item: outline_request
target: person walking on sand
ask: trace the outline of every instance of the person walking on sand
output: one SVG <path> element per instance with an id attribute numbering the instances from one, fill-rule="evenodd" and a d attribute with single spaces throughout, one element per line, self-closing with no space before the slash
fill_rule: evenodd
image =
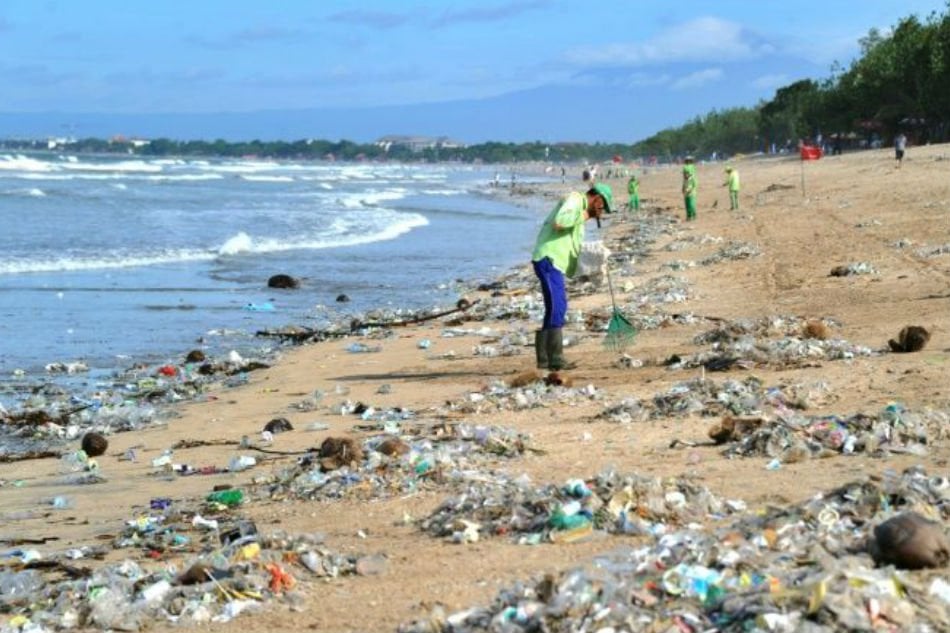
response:
<path id="1" fill-rule="evenodd" d="M 739 199 L 740 183 L 739 174 L 737 170 L 730 166 L 727 166 L 725 170 L 727 177 L 727 181 L 722 185 L 728 188 L 730 199 L 730 210 L 735 211 L 739 211 Z"/>
<path id="2" fill-rule="evenodd" d="M 639 182 L 635 174 L 632 174 L 629 179 L 627 187 L 629 196 L 627 208 L 628 212 L 638 212 L 640 208 L 639 187 Z"/>
<path id="3" fill-rule="evenodd" d="M 903 132 L 899 132 L 895 139 L 895 155 L 898 162 L 898 168 L 902 167 L 902 162 L 906 148 L 907 138 Z"/>
<path id="4" fill-rule="evenodd" d="M 697 181 L 694 160 L 692 157 L 685 157 L 683 169 L 683 177 L 682 192 L 683 192 L 687 221 L 692 221 L 696 219 L 696 201 Z"/>
<path id="5" fill-rule="evenodd" d="M 585 222 L 593 217 L 600 227 L 600 219 L 605 212 L 609 212 L 613 202 L 612 189 L 604 183 L 595 183 L 584 193 L 573 191 L 559 200 L 542 224 L 532 255 L 533 268 L 540 282 L 545 309 L 542 328 L 535 333 L 535 344 L 537 368 L 557 370 L 573 367 L 565 361 L 563 354 L 563 327 L 566 321 L 567 301 L 565 277 L 574 277 L 585 232 Z"/>

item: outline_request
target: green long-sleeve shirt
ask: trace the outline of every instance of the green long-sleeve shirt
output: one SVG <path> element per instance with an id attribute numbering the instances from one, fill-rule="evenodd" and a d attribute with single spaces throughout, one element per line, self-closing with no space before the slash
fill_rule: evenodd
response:
<path id="1" fill-rule="evenodd" d="M 682 189 L 683 195 L 687 197 L 696 195 L 697 185 L 695 166 L 691 165 L 684 166 L 684 176 Z"/>
<path id="2" fill-rule="evenodd" d="M 734 191 L 737 192 L 740 190 L 740 180 L 738 172 L 735 170 L 731 170 L 728 174 L 727 182 L 725 184 L 727 185 L 730 192 Z"/>
<path id="3" fill-rule="evenodd" d="M 588 204 L 587 196 L 578 192 L 571 192 L 559 201 L 546 218 L 540 230 L 532 256 L 532 261 L 539 261 L 546 257 L 550 258 L 554 267 L 571 278 L 576 272 L 577 262 L 585 233 L 585 213 Z"/>

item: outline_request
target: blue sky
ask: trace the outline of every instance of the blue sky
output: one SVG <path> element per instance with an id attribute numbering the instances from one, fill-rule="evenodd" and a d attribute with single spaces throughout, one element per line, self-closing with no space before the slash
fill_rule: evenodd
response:
<path id="1" fill-rule="evenodd" d="M 221 113 L 245 113 L 226 135 L 269 139 L 295 135 L 367 141 L 383 133 L 447 135 L 471 142 L 486 140 L 536 140 L 633 141 L 716 108 L 752 105 L 773 95 L 776 88 L 802 78 L 825 78 L 835 60 L 846 66 L 858 52 L 858 40 L 872 28 L 886 30 L 907 14 L 947 13 L 947 0 L 687 1 L 467 0 L 463 1 L 371 0 L 227 0 L 2 0 L 0 14 L 0 113 L 34 113 L 50 129 L 92 130 L 94 118 L 78 114 L 120 115 L 119 122 L 179 137 L 196 137 Z M 0 136 L 14 132 L 19 118 L 0 118 Z"/>

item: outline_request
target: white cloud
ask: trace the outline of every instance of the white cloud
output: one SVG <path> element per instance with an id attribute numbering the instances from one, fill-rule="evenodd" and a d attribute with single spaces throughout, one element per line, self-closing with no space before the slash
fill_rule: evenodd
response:
<path id="1" fill-rule="evenodd" d="M 775 46 L 737 23 L 713 17 L 702 17 L 673 27 L 644 42 L 634 43 L 617 43 L 596 47 L 582 47 L 569 50 L 566 55 L 569 62 L 583 66 L 604 65 L 631 66 L 655 65 L 674 62 L 717 61 L 731 61 L 756 58 L 775 52 Z"/>
<path id="2" fill-rule="evenodd" d="M 712 83 L 719 81 L 723 76 L 723 70 L 720 68 L 710 68 L 689 74 L 675 81 L 671 84 L 671 88 L 675 90 L 680 90 L 697 88 Z"/>

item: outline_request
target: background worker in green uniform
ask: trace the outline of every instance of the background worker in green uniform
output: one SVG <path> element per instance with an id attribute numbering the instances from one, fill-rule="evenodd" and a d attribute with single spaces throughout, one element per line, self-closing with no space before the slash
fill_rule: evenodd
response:
<path id="1" fill-rule="evenodd" d="M 563 356 L 563 336 L 562 329 L 566 321 L 567 301 L 565 277 L 574 277 L 584 237 L 586 219 L 595 218 L 599 227 L 602 214 L 610 211 L 613 201 L 611 188 L 602 182 L 590 186 L 586 193 L 572 192 L 563 197 L 554 207 L 542 224 L 532 256 L 534 270 L 540 282 L 545 308 L 542 329 L 536 332 L 535 339 L 537 367 L 543 369 L 559 370 L 569 367 Z"/>
<path id="2" fill-rule="evenodd" d="M 692 157 L 687 157 L 684 161 L 682 190 L 684 198 L 686 213 L 686 220 L 691 221 L 696 219 L 696 199 L 697 181 L 694 160 Z"/>
<path id="3" fill-rule="evenodd" d="M 632 174 L 627 185 L 629 197 L 627 208 L 628 212 L 636 212 L 640 209 L 639 186 L 639 182 L 635 174 Z"/>
<path id="4" fill-rule="evenodd" d="M 728 187 L 730 198 L 730 210 L 739 210 L 739 202 L 740 180 L 738 171 L 731 166 L 727 166 L 725 170 L 727 175 L 727 179 L 723 186 Z"/>

